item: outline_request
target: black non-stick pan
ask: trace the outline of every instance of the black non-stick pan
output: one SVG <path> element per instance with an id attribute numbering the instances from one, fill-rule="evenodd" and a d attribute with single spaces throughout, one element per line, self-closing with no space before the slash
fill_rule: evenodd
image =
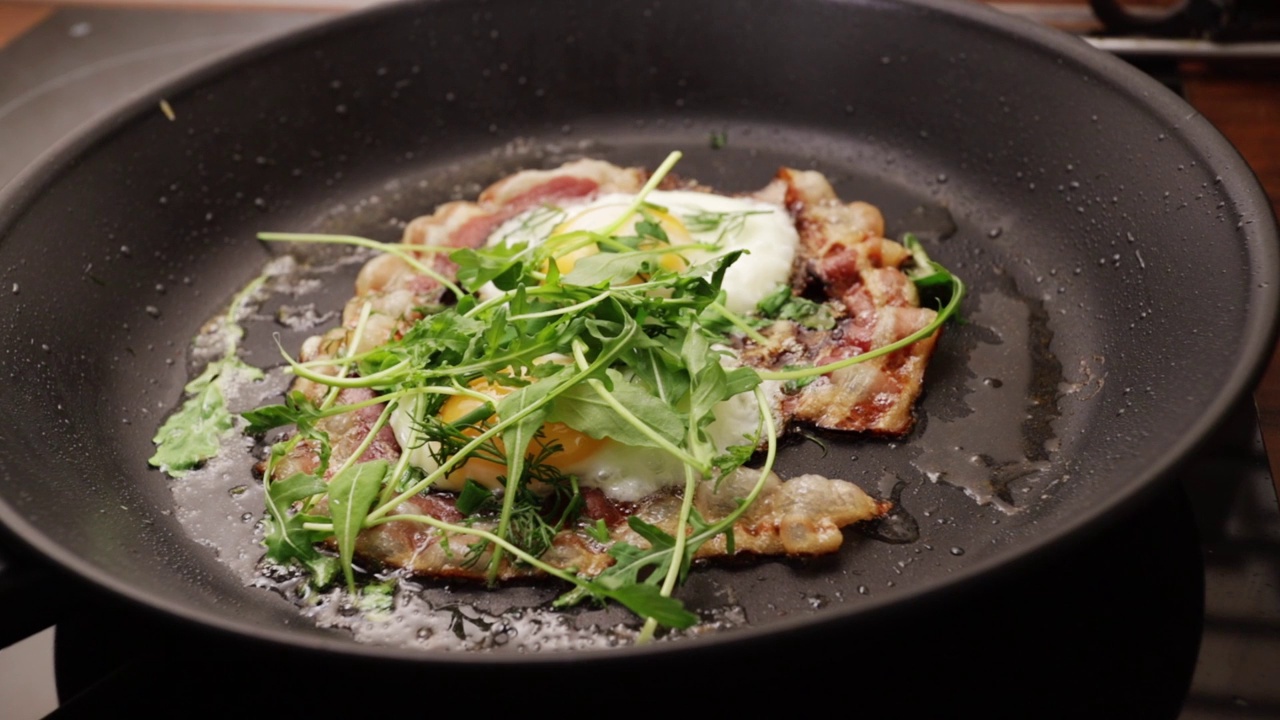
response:
<path id="1" fill-rule="evenodd" d="M 1029 568 L 1114 521 L 1151 494 L 1250 388 L 1274 339 L 1280 262 L 1269 205 L 1241 158 L 1194 110 L 1138 72 L 1071 39 L 973 5 L 936 2 L 532 2 L 528 1 L 406 3 L 348 16 L 215 63 L 160 89 L 57 149 L 0 196 L 0 286 L 5 290 L 0 359 L 0 523 L 46 561 L 167 617 L 249 640 L 324 656 L 471 668 L 645 661 L 825 637 L 943 607 L 947 596 Z M 230 548 L 210 548 L 211 520 L 242 525 L 252 477 L 231 476 L 202 503 L 146 464 L 155 429 L 177 403 L 193 368 L 190 340 L 272 258 L 290 250 L 254 240 L 261 230 L 332 231 L 395 240 L 401 223 L 516 170 L 587 156 L 652 167 L 674 148 L 686 152 L 678 172 L 730 192 L 759 188 L 782 165 L 823 170 L 844 197 L 881 206 L 891 235 L 911 231 L 972 287 L 959 322 L 946 329 L 930 370 L 915 432 L 895 441 L 817 433 L 786 445 L 781 470 L 843 476 L 899 503 L 894 524 L 852 533 L 836 558 L 740 564 L 698 572 L 681 594 L 716 630 L 645 646 L 546 652 L 451 652 L 421 645 L 419 634 L 320 627 L 280 594 L 245 584 Z M 557 592 L 534 584 L 497 591 L 426 584 L 420 605 L 466 617 L 527 618 Z M 304 335 L 277 322 L 279 304 L 336 308 L 351 291 L 351 269 L 338 268 L 310 295 L 270 300 L 249 327 L 246 360 L 277 366 L 274 333 L 293 351 Z M 594 610 L 566 616 L 575 637 L 595 637 L 626 614 Z M 495 624 L 462 622 L 458 646 L 484 645 Z"/>

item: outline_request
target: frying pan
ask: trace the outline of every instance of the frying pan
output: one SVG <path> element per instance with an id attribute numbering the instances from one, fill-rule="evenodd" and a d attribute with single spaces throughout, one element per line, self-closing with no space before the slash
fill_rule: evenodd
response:
<path id="1" fill-rule="evenodd" d="M 899 500 L 909 517 L 872 539 L 853 536 L 840 556 L 811 563 L 770 562 L 698 572 L 681 596 L 727 628 L 698 638 L 592 652 L 584 657 L 605 664 L 719 656 L 857 629 L 940 605 L 947 595 L 1020 571 L 1120 518 L 1157 488 L 1251 386 L 1276 335 L 1276 229 L 1265 198 L 1236 152 L 1183 102 L 1135 71 L 1077 41 L 974 6 L 929 2 L 529 2 L 408 3 L 351 15 L 224 59 L 167 85 L 58 148 L 0 196 L 0 266 L 6 297 L 0 461 L 0 521 L 21 542 L 61 569 L 164 615 L 247 640 L 322 656 L 476 670 L 504 664 L 556 669 L 582 660 L 582 653 L 446 652 L 356 640 L 350 632 L 318 627 L 277 594 L 247 586 L 189 525 L 190 506 L 176 507 L 172 483 L 145 466 L 155 429 L 177 402 L 190 370 L 189 339 L 279 251 L 253 240 L 260 230 L 342 231 L 393 240 L 397 224 L 513 171 L 586 155 L 651 167 L 671 148 L 686 150 L 680 173 L 733 192 L 759 187 L 781 164 L 823 170 L 844 197 L 881 206 L 892 233 L 913 231 L 974 289 L 962 323 L 947 330 L 929 373 L 917 431 L 900 441 L 820 435 L 788 446 L 783 469 L 846 477 Z M 523 585 L 496 594 L 458 586 L 423 591 L 439 607 L 458 599 L 496 613 L 546 602 L 547 589 Z M 271 322 L 269 306 L 247 340 L 250 362 L 276 363 L 272 331 L 293 349 L 301 336 Z M 351 292 L 340 269 L 309 301 L 333 307 Z M 574 616 L 585 628 L 617 622 L 612 610 Z M 234 480 L 209 505 L 225 509 Z"/>

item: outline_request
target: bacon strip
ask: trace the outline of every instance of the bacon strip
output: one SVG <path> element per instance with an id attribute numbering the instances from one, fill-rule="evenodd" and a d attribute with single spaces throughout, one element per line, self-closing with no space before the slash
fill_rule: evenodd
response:
<path id="1" fill-rule="evenodd" d="M 863 202 L 842 203 L 821 173 L 783 168 L 765 194 L 781 195 L 795 219 L 801 242 L 799 291 L 803 291 L 810 283 L 819 283 L 838 325 L 832 331 L 812 331 L 790 320 L 780 320 L 762 332 L 771 341 L 762 347 L 746 342 L 742 360 L 753 367 L 776 370 L 795 365 L 824 365 L 891 344 L 927 326 L 937 316 L 933 310 L 919 307 L 919 298 L 913 283 L 899 268 L 910 255 L 902 245 L 883 237 L 884 221 L 878 209 Z M 939 333 L 930 336 L 886 356 L 833 371 L 780 400 L 774 414 L 783 423 L 799 421 L 830 429 L 892 435 L 906 434 L 915 422 L 911 411 L 922 389 L 924 372 Z"/>
<path id="2" fill-rule="evenodd" d="M 883 516 L 891 509 L 890 503 L 873 499 L 853 483 L 807 474 L 784 481 L 771 473 L 758 499 L 734 525 L 734 555 L 817 555 L 837 551 L 843 543 L 842 527 Z M 361 532 L 355 551 L 364 559 L 433 577 L 485 579 L 490 552 L 468 559 L 468 546 L 479 538 L 462 534 L 448 537 L 428 525 L 411 521 L 395 521 Z M 614 563 L 606 548 L 614 542 L 626 542 L 642 548 L 649 545 L 624 522 L 610 524 L 610 543 L 600 544 L 585 531 L 586 524 L 560 532 L 541 560 L 560 568 L 574 568 L 580 573 L 594 577 Z M 694 504 L 706 521 L 717 522 L 738 508 L 738 500 L 747 496 L 759 477 L 758 471 L 742 468 L 731 475 L 716 489 L 709 482 L 699 488 Z M 670 533 L 675 533 L 682 499 L 677 492 L 659 492 L 640 501 L 627 512 Z M 406 501 L 394 514 L 425 514 L 455 523 L 461 517 L 439 493 Z M 697 558 L 723 557 L 730 554 L 723 534 L 703 544 L 696 553 Z M 503 580 L 538 575 L 533 568 L 504 559 L 498 575 Z M 478 521 L 472 527 L 492 531 L 497 523 Z"/>

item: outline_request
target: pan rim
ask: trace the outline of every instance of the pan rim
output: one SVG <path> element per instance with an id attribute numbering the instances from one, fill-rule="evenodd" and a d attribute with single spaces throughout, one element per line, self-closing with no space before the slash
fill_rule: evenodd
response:
<path id="1" fill-rule="evenodd" d="M 1014 570 L 1099 529 L 1133 509 L 1205 441 L 1210 432 L 1256 383 L 1280 332 L 1280 245 L 1270 203 L 1251 172 L 1235 172 L 1221 176 L 1226 193 L 1237 200 L 1237 211 L 1256 220 L 1241 235 L 1270 281 L 1251 291 L 1241 358 L 1194 424 L 1106 503 L 1009 553 L 992 556 L 938 580 L 886 597 L 869 598 L 866 602 L 814 616 L 784 619 L 765 627 L 750 627 L 697 640 L 586 653 L 594 661 L 715 647 L 826 624 L 882 616 L 938 597 L 1003 571 Z M 35 199 L 73 166 L 75 158 L 156 109 L 157 98 L 175 98 L 281 51 L 403 11 L 409 3 L 394 3 L 329 18 L 211 58 L 194 69 L 162 81 L 76 131 L 42 155 L 0 191 L 0 229 L 18 222 Z M 1051 52 L 1127 96 L 1133 105 L 1168 121 L 1173 136 L 1219 167 L 1227 163 L 1249 168 L 1235 149 L 1198 112 L 1188 118 L 1186 103 L 1139 71 L 1077 39 L 984 6 L 935 0 L 882 0 L 874 5 L 934 12 L 999 34 L 1041 52 Z M 398 661 L 497 664 L 536 662 L 558 664 L 581 660 L 585 653 L 552 653 L 537 656 L 469 653 L 434 654 L 415 649 L 368 645 L 238 622 L 156 596 L 119 579 L 53 541 L 8 502 L 0 498 L 0 524 L 23 543 L 75 575 L 130 601 L 218 631 L 293 647 Z M 461 4 L 466 0 L 422 0 L 420 7 Z M 818 5 L 856 5 L 858 0 L 819 0 Z"/>

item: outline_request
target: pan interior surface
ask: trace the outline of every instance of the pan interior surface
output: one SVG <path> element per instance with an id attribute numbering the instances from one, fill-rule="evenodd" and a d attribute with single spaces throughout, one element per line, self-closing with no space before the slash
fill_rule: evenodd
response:
<path id="1" fill-rule="evenodd" d="M 824 171 L 844 200 L 865 200 L 883 209 L 890 238 L 910 231 L 972 288 L 960 323 L 947 327 L 927 376 L 917 430 L 896 441 L 822 433 L 788 443 L 779 470 L 839 476 L 901 503 L 902 515 L 872 538 L 851 532 L 837 557 L 754 563 L 698 571 L 679 595 L 730 640 L 821 621 L 846 622 L 982 575 L 1120 508 L 1161 477 L 1246 387 L 1273 333 L 1277 260 L 1274 224 L 1242 160 L 1202 121 L 1148 80 L 1051 34 L 976 9 L 908 3 L 748 2 L 728 14 L 714 1 L 600 7 L 584 0 L 546 8 L 520 2 L 407 4 L 348 17 L 223 62 L 160 91 L 172 121 L 151 100 L 109 120 L 11 189 L 0 209 L 0 268 L 8 296 L 0 454 L 0 520 L 59 563 L 144 604 L 237 632 L 303 646 L 410 657 L 439 633 L 319 628 L 279 595 L 247 584 L 228 566 L 256 561 L 257 547 L 211 547 L 220 525 L 251 527 L 262 507 L 252 506 L 251 476 L 230 476 L 207 504 L 177 502 L 169 480 L 147 466 L 153 433 L 177 402 L 192 370 L 190 338 L 281 250 L 255 241 L 258 231 L 343 232 L 394 241 L 403 223 L 517 170 L 587 157 L 652 168 L 673 148 L 686 152 L 678 173 L 731 193 L 761 188 L 781 165 Z M 557 624 L 540 649 L 614 644 L 619 610 L 589 610 L 554 619 L 539 609 L 556 591 L 536 584 L 491 591 L 428 584 L 419 601 L 456 617 L 475 647 L 499 651 L 528 624 Z M 245 360 L 268 367 L 280 364 L 273 335 L 291 352 L 308 333 L 279 323 L 285 302 L 337 310 L 349 295 L 355 266 L 347 264 L 303 298 L 275 298 L 248 327 Z"/>

